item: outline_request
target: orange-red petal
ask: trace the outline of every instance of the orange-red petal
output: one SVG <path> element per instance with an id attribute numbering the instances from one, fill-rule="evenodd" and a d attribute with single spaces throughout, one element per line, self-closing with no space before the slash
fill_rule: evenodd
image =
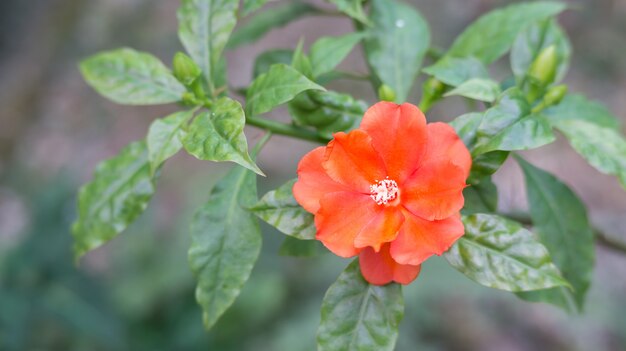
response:
<path id="1" fill-rule="evenodd" d="M 354 241 L 355 247 L 360 248 L 371 246 L 376 252 L 380 251 L 381 246 L 385 243 L 390 242 L 396 238 L 404 220 L 404 216 L 398 207 L 392 206 L 377 205 L 380 209 L 377 215 L 370 220 L 362 229 L 358 234 Z"/>
<path id="2" fill-rule="evenodd" d="M 320 208 L 315 217 L 315 223 L 317 230 L 316 239 L 321 241 L 327 248 L 335 254 L 342 257 L 351 257 L 356 255 L 361 250 L 355 247 L 354 243 L 357 236 L 372 220 L 373 218 L 377 217 L 382 208 L 373 201 L 369 195 L 343 191 L 326 194 L 320 201 Z"/>
<path id="3" fill-rule="evenodd" d="M 334 134 L 334 139 L 328 144 L 324 158 L 323 167 L 331 178 L 336 181 L 349 187 L 355 191 L 369 194 L 370 190 L 370 185 L 376 183 L 377 181 L 385 178 L 386 174 L 385 166 L 382 159 L 372 146 L 370 136 L 362 130 L 354 130 L 347 134 L 342 132 Z"/>
<path id="4" fill-rule="evenodd" d="M 297 202 L 305 209 L 309 212 L 315 213 L 319 210 L 321 198 L 328 193 L 349 190 L 346 186 L 336 182 L 329 177 L 322 166 L 325 152 L 325 147 L 318 147 L 305 155 L 299 163 L 297 171 L 298 179 L 293 188 L 293 194 Z"/>
<path id="5" fill-rule="evenodd" d="M 391 255 L 395 261 L 403 264 L 418 265 L 434 254 L 439 256 L 444 252 L 460 237 L 464 234 L 464 227 L 458 214 L 442 220 L 431 221 L 425 220 L 410 213 L 405 212 L 405 221 L 397 237 L 390 245 L 390 251 Z"/>
<path id="6" fill-rule="evenodd" d="M 363 118 L 360 128 L 372 137 L 372 144 L 384 160 L 389 177 L 401 184 L 408 176 L 412 174 L 419 165 L 420 161 L 426 150 L 427 138 L 426 120 L 424 114 L 415 106 L 407 103 L 400 105 L 389 102 L 379 102 L 368 109 Z"/>
<path id="7" fill-rule="evenodd" d="M 379 252 L 375 252 L 372 248 L 366 248 L 360 253 L 359 260 L 362 276 L 370 283 L 376 285 L 384 285 L 392 282 L 396 282 L 402 284 L 409 284 L 418 277 L 422 265 L 402 265 L 393 260 L 389 251 L 389 244 L 384 244 Z"/>
<path id="8" fill-rule="evenodd" d="M 402 204 L 414 214 L 428 220 L 437 220 L 446 218 L 456 213 L 463 207 L 464 203 L 462 192 L 466 185 L 466 181 L 471 167 L 471 157 L 467 149 L 452 127 L 443 123 L 433 123 L 428 125 L 428 144 L 426 153 L 423 158 L 419 167 L 402 186 L 401 193 Z"/>

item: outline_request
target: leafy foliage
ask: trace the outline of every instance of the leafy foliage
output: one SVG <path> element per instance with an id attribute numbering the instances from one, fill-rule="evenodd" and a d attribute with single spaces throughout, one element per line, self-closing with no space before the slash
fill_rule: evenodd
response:
<path id="1" fill-rule="evenodd" d="M 402 102 L 406 100 L 430 43 L 430 33 L 427 22 L 416 9 L 401 2 L 381 0 L 372 0 L 371 5 L 371 20 L 373 24 L 369 31 L 370 35 L 364 40 L 364 47 L 367 60 L 373 72 L 381 83 L 388 85 L 396 92 L 396 102 Z"/>
<path id="2" fill-rule="evenodd" d="M 150 126 L 146 140 L 148 151 L 148 158 L 152 173 L 155 173 L 161 165 L 161 164 L 174 155 L 182 148 L 182 141 L 186 134 L 186 124 L 193 116 L 193 111 L 181 111 L 170 115 L 164 118 L 155 120 Z"/>
<path id="3" fill-rule="evenodd" d="M 116 156 L 99 164 L 96 169 L 93 180 L 81 188 L 78 197 L 78 218 L 71 228 L 74 238 L 74 251 L 77 259 L 87 252 L 100 246 L 121 232 L 144 211 L 155 190 L 155 177 L 151 173 L 146 143 L 143 141 L 130 144 Z"/>
<path id="4" fill-rule="evenodd" d="M 522 298 L 534 301 L 545 301 L 567 309 L 573 304 L 577 310 L 582 310 L 585 296 L 591 281 L 591 273 L 594 261 L 593 234 L 588 221 L 585 207 L 574 193 L 565 185 L 552 175 L 533 166 L 518 156 L 517 160 L 525 175 L 530 212 L 535 232 L 539 235 L 541 241 L 548 249 L 555 264 L 572 286 L 573 290 L 561 287 L 548 290 L 521 294 Z"/>
<path id="5" fill-rule="evenodd" d="M 318 350 L 393 350 L 398 332 L 398 326 L 403 317 L 404 309 L 404 304 L 400 285 L 394 283 L 383 286 L 375 286 L 366 282 L 361 275 L 359 268 L 358 260 L 354 260 L 330 287 L 323 300 L 321 314 L 321 321 L 317 336 Z"/>
<path id="6" fill-rule="evenodd" d="M 197 211 L 192 221 L 191 228 L 192 241 L 189 251 L 189 263 L 198 281 L 196 297 L 204 312 L 203 319 L 206 328 L 210 328 L 234 301 L 239 294 L 242 287 L 248 279 L 261 248 L 261 238 L 258 224 L 254 216 L 245 209 L 257 202 L 256 193 L 256 181 L 253 173 L 243 168 L 235 167 L 217 184 L 212 191 L 208 202 Z"/>
<path id="7" fill-rule="evenodd" d="M 521 291 L 536 290 L 561 286 L 569 286 L 568 282 L 563 279 L 559 271 L 551 261 L 548 251 L 535 237 L 532 233 L 525 229 L 518 223 L 495 215 L 481 214 L 476 214 L 463 217 L 466 232 L 444 256 L 452 266 L 473 280 L 485 286 L 511 291 Z"/>
<path id="8" fill-rule="evenodd" d="M 115 50 L 103 52 L 82 61 L 80 65 L 81 72 L 88 83 L 101 94 L 115 102 L 122 104 L 138 105 L 165 104 L 181 100 L 185 89 L 174 77 L 166 67 L 155 57 L 149 54 L 136 51 L 132 49 L 123 48 Z"/>

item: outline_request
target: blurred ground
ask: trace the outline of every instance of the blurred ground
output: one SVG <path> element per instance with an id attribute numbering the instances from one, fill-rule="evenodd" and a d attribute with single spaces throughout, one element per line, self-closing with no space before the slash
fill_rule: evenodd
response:
<path id="1" fill-rule="evenodd" d="M 78 186 L 89 179 L 96 163 L 115 154 L 123 145 L 143 137 L 151 120 L 171 112 L 173 107 L 130 107 L 115 105 L 98 96 L 82 80 L 76 67 L 79 59 L 99 51 L 124 46 L 152 52 L 166 62 L 181 48 L 176 36 L 176 0 L 4 0 L 0 2 L 0 350 L 313 350 L 322 294 L 346 263 L 329 255 L 313 259 L 286 258 L 276 255 L 282 237 L 266 227 L 262 258 L 240 298 L 214 330 L 205 334 L 193 295 L 193 281 L 187 266 L 188 221 L 194 208 L 204 201 L 212 185 L 228 167 L 197 161 L 181 153 L 165 166 L 158 191 L 145 215 L 110 244 L 89 254 L 77 270 L 71 260 L 69 226 L 74 217 L 74 196 Z M 522 303 L 509 294 L 480 287 L 452 270 L 440 259 L 428 260 L 419 279 L 406 289 L 407 308 L 397 350 L 622 350 L 626 348 L 626 257 L 599 246 L 593 286 L 584 315 L 570 317 L 550 306 Z M 608 105 L 620 119 L 626 123 L 626 0 L 587 0 L 575 2 L 578 8 L 559 17 L 572 41 L 575 55 L 566 80 L 572 91 L 583 93 Z M 613 178 L 596 173 L 562 141 L 527 154 L 529 161 L 555 173 L 574 188 L 588 206 L 595 224 L 609 233 L 626 241 L 626 194 Z M 349 32 L 351 22 L 338 18 L 309 17 L 272 32 L 258 43 L 227 53 L 229 73 L 233 86 L 243 86 L 250 81 L 254 56 L 270 48 L 293 48 L 302 35 L 309 45 L 317 36 Z M 482 13 L 506 2 L 493 0 L 413 0 L 431 24 L 434 44 L 445 48 L 466 25 Z M 261 155 L 259 163 L 269 177 L 260 181 L 261 193 L 294 176 L 297 160 L 314 145 L 275 137 Z M 521 209 L 525 204 L 521 175 L 515 165 L 509 163 L 497 176 L 503 210 Z M 373 102 L 375 97 L 367 83 L 340 80 L 331 87 Z M 465 111 L 461 100 L 434 107 L 428 119 L 449 121 Z M 347 70 L 366 71 L 358 51 L 342 65 Z M 247 136 L 253 140 L 259 136 L 258 130 L 250 129 Z M 508 57 L 494 71 L 497 75 L 508 62 Z M 281 109 L 274 118 L 288 119 Z M 418 87 L 410 100 L 419 101 Z"/>

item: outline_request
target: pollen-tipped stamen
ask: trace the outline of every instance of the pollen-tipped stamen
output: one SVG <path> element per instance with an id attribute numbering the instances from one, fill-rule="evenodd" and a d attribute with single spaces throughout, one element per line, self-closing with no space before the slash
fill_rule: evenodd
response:
<path id="1" fill-rule="evenodd" d="M 387 204 L 397 198 L 399 192 L 397 182 L 388 178 L 378 181 L 377 179 L 375 184 L 370 185 L 370 197 L 379 205 Z"/>

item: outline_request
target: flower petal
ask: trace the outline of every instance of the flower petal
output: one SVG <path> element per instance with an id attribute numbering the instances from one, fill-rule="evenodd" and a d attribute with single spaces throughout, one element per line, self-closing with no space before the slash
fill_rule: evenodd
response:
<path id="1" fill-rule="evenodd" d="M 415 106 L 407 103 L 400 105 L 389 102 L 379 102 L 368 109 L 363 118 L 360 128 L 367 132 L 371 137 L 374 148 L 379 152 L 385 163 L 389 177 L 400 184 L 417 169 L 426 150 L 428 136 L 427 132 L 425 115 Z"/>
<path id="2" fill-rule="evenodd" d="M 417 278 L 421 269 L 421 265 L 402 265 L 394 261 L 389 252 L 389 244 L 385 244 L 378 253 L 369 247 L 362 250 L 359 257 L 360 266 L 363 277 L 370 283 L 376 285 L 384 285 L 393 281 L 404 285 L 408 284 Z"/>
<path id="3" fill-rule="evenodd" d="M 434 254 L 439 256 L 444 252 L 460 237 L 464 234 L 464 226 L 458 214 L 442 220 L 430 221 L 420 218 L 405 211 L 405 221 L 397 237 L 390 245 L 390 253 L 394 260 L 400 263 L 405 264 L 418 265 Z"/>
<path id="4" fill-rule="evenodd" d="M 462 192 L 466 186 L 466 182 L 471 166 L 471 157 L 467 149 L 452 127 L 444 123 L 433 123 L 428 125 L 428 146 L 420 167 L 402 186 L 401 193 L 402 204 L 412 213 L 425 219 L 432 220 L 444 219 L 459 211 L 463 207 L 464 203 Z"/>
<path id="5" fill-rule="evenodd" d="M 380 251 L 381 245 L 385 243 L 390 242 L 396 238 L 404 220 L 404 217 L 400 209 L 394 206 L 376 205 L 381 208 L 380 212 L 367 223 L 358 234 L 354 242 L 356 248 L 362 248 L 370 246 L 377 252 Z"/>
<path id="6" fill-rule="evenodd" d="M 293 194 L 297 202 L 308 212 L 315 213 L 319 210 L 321 198 L 328 193 L 340 191 L 345 191 L 350 190 L 344 185 L 336 182 L 329 177 L 322 166 L 325 152 L 325 147 L 318 147 L 305 155 L 298 164 L 297 175 L 298 173 L 298 180 L 293 187 Z"/>
<path id="7" fill-rule="evenodd" d="M 373 148 L 371 142 L 371 138 L 368 134 L 361 130 L 354 130 L 347 134 L 342 132 L 334 134 L 334 138 L 327 146 L 323 167 L 331 178 L 340 183 L 348 186 L 355 191 L 365 194 L 369 194 L 371 185 L 387 176 L 384 163 L 380 156 Z"/>
<path id="8" fill-rule="evenodd" d="M 372 219 L 377 217 L 382 208 L 373 201 L 369 195 L 343 191 L 325 194 L 320 203 L 320 208 L 315 217 L 315 223 L 317 230 L 316 239 L 321 241 L 328 249 L 337 255 L 343 257 L 350 257 L 356 255 L 361 250 L 355 247 L 354 243 L 357 236 L 368 224 Z"/>

